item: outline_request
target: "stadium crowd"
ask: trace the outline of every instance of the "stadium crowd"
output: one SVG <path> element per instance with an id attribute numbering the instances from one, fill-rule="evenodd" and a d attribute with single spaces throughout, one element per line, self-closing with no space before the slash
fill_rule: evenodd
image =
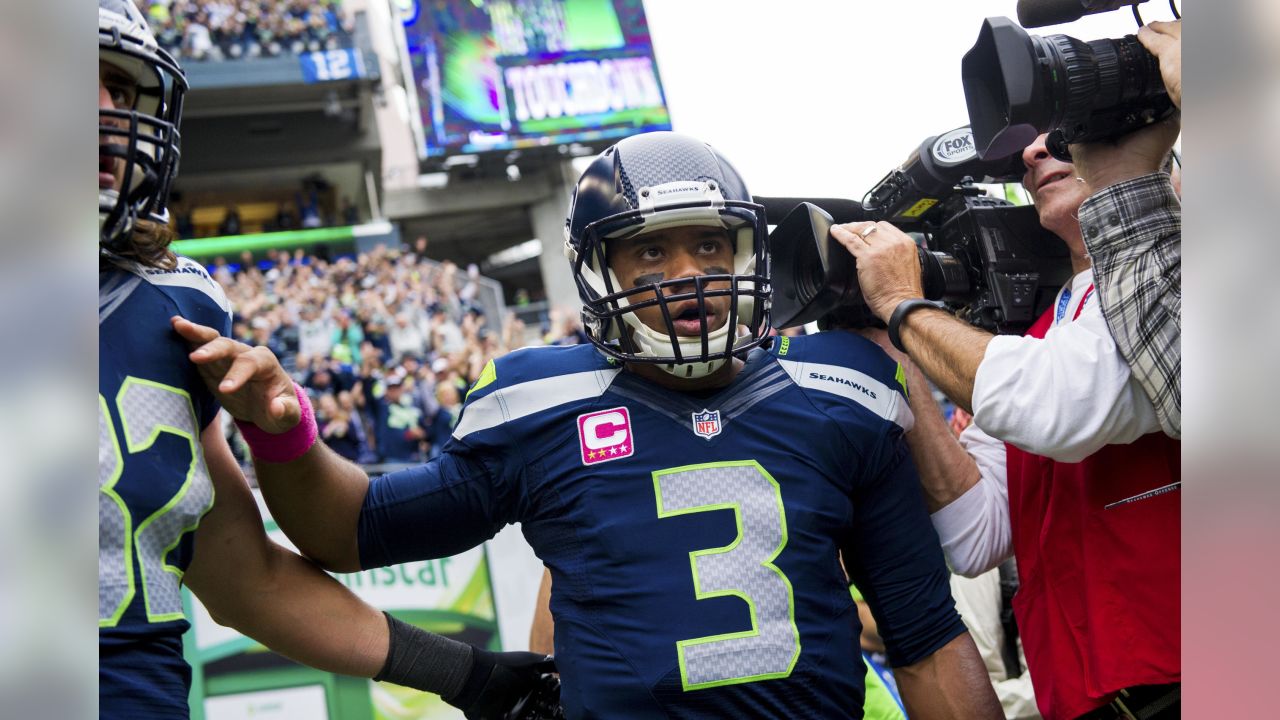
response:
<path id="1" fill-rule="evenodd" d="M 224 288 L 234 310 L 233 337 L 248 344 L 268 346 L 313 399 L 321 435 L 328 445 L 348 459 L 364 464 L 419 462 L 437 453 L 450 434 L 467 387 L 477 380 L 490 359 L 528 343 L 525 325 L 510 312 L 501 321 L 487 316 L 477 301 L 477 269 L 425 259 L 422 243 L 415 250 L 378 248 L 370 252 L 328 260 L 322 256 L 271 250 L 259 263 L 247 255 L 234 264 L 219 257 L 210 268 L 213 276 Z M 540 340 L 555 344 L 586 342 L 572 318 L 552 321 Z M 246 465 L 248 456 L 233 442 Z"/>
<path id="2" fill-rule="evenodd" d="M 285 3 L 266 0 L 139 0 L 139 4 L 146 16 L 160 46 L 183 60 L 211 61 L 289 55 L 350 46 L 353 27 L 342 15 L 339 0 L 289 0 Z"/>

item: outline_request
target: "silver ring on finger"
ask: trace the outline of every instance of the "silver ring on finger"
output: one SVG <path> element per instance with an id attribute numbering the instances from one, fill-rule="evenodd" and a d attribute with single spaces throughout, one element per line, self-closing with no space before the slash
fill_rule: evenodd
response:
<path id="1" fill-rule="evenodd" d="M 877 225 L 873 223 L 867 227 L 857 233 L 860 237 L 862 239 L 865 241 L 868 237 L 879 229 Z"/>

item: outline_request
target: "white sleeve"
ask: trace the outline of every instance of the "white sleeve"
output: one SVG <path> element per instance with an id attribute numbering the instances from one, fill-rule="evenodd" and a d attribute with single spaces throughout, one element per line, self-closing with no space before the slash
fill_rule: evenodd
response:
<path id="1" fill-rule="evenodd" d="M 955 573 L 969 577 L 974 577 L 995 567 L 1012 554 L 1012 534 L 1009 516 L 1006 449 L 1003 443 L 972 424 L 960 435 L 959 442 L 978 465 L 980 481 L 954 501 L 932 514 L 931 518 L 949 564 Z"/>
<path id="2" fill-rule="evenodd" d="M 993 682 L 993 686 L 1007 718 L 1018 720 L 1029 719 L 1039 720 L 1041 716 L 1038 710 L 1031 676 L 1025 665 L 1025 658 L 1021 653 L 1021 643 L 1019 643 L 1020 655 L 1022 659 L 1023 671 L 1020 677 Z"/>
<path id="3" fill-rule="evenodd" d="M 1026 666 L 1019 642 L 1019 649 L 1022 674 L 1016 678 L 1009 678 L 1002 654 L 1005 637 L 1005 631 L 1000 619 L 1002 605 L 999 570 L 992 570 L 974 578 L 963 578 L 957 575 L 952 575 L 950 584 L 957 611 L 960 613 L 981 656 L 998 698 L 1009 720 L 1039 720 L 1030 674 L 1025 671 Z"/>
<path id="4" fill-rule="evenodd" d="M 1051 328 L 1044 338 L 1000 336 L 990 341 L 976 375 L 973 395 L 974 423 L 990 434 L 1031 453 L 1066 462 L 1079 462 L 1108 444 L 1126 444 L 1161 428 L 1153 406 L 1118 350 L 1102 316 L 1098 301 L 1087 301 L 1078 319 Z"/>

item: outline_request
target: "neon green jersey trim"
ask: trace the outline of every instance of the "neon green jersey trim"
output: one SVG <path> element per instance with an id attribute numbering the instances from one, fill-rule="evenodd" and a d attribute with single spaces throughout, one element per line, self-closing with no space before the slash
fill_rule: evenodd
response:
<path id="1" fill-rule="evenodd" d="M 494 360 L 490 360 L 484 367 L 479 377 L 466 394 L 464 401 L 469 398 L 470 394 L 487 386 L 496 381 L 496 368 Z"/>

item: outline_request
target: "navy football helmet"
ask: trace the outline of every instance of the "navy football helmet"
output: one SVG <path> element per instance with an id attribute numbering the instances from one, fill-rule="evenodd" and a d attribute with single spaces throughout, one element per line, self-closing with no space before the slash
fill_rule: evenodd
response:
<path id="1" fill-rule="evenodd" d="M 139 217 L 167 225 L 166 203 L 171 184 L 177 172 L 179 155 L 179 128 L 183 98 L 188 87 L 184 74 L 172 56 L 159 46 L 144 17 L 131 0 L 99 0 L 99 59 L 116 67 L 136 83 L 136 95 L 132 108 L 99 109 L 99 171 L 113 174 L 123 172 L 123 183 L 120 190 L 99 187 L 100 247 L 117 251 Z"/>
<path id="2" fill-rule="evenodd" d="M 590 340 L 610 357 L 626 362 L 654 363 L 680 378 L 694 378 L 711 374 L 731 358 L 759 345 L 767 338 L 771 292 L 767 248 L 767 225 L 763 206 L 754 203 L 741 177 L 725 158 L 701 141 L 674 132 L 652 132 L 624 139 L 600 154 L 581 176 L 575 188 L 566 223 L 566 251 L 582 302 L 583 326 Z M 625 289 L 607 264 L 606 247 L 610 240 L 678 226 L 709 226 L 727 229 L 734 248 L 732 273 L 672 279 Z M 701 336 L 678 336 L 669 308 L 695 299 L 701 309 L 707 297 L 731 296 L 729 319 L 722 327 L 709 331 L 703 311 Z M 652 329 L 638 319 L 636 310 L 659 305 L 666 324 L 665 331 Z M 710 285 L 727 283 L 728 287 L 712 289 Z"/>

